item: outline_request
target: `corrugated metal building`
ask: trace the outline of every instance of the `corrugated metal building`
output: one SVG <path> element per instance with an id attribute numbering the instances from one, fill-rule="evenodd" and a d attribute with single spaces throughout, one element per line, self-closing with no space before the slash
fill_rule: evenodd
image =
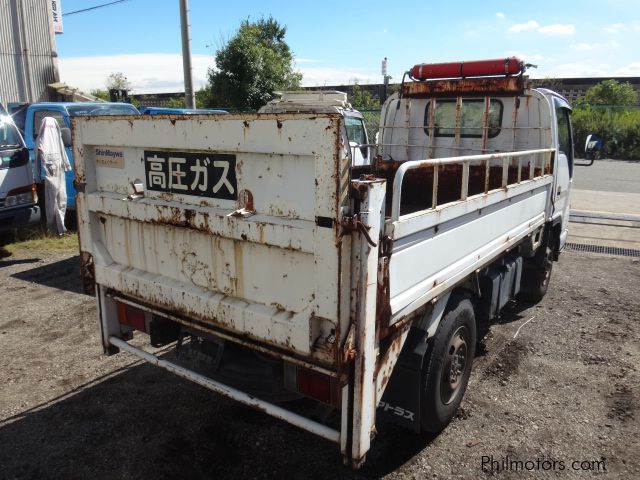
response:
<path id="1" fill-rule="evenodd" d="M 31 102 L 56 100 L 57 96 L 47 85 L 59 82 L 57 58 L 51 13 L 51 6 L 49 0 L 0 0 L 0 102 L 4 104 L 11 102 Z"/>

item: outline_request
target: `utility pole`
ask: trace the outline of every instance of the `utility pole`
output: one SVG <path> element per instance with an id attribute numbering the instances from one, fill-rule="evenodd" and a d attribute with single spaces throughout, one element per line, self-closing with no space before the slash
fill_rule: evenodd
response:
<path id="1" fill-rule="evenodd" d="M 387 74 L 387 57 L 385 57 L 382 62 L 381 72 L 383 76 L 383 97 L 381 103 L 385 103 L 388 93 L 388 87 L 389 81 L 392 77 L 388 75 Z"/>
<path id="2" fill-rule="evenodd" d="M 183 68 L 184 72 L 185 98 L 185 104 L 187 108 L 196 108 L 195 93 L 193 87 L 190 41 L 190 28 L 188 14 L 188 0 L 180 0 L 180 15 L 181 23 L 182 45 Z"/>

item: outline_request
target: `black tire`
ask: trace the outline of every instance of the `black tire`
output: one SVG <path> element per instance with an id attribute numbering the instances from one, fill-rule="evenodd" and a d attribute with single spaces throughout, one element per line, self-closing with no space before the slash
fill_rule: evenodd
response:
<path id="1" fill-rule="evenodd" d="M 421 403 L 422 430 L 426 432 L 437 433 L 441 431 L 448 425 L 455 414 L 463 398 L 468 382 L 475 352 L 476 338 L 476 326 L 473 306 L 470 300 L 461 296 L 452 296 L 446 311 L 431 342 L 423 370 L 423 384 L 424 388 Z"/>
<path id="2" fill-rule="evenodd" d="M 539 247 L 539 250 L 533 258 L 524 261 L 521 283 L 521 289 L 519 295 L 519 299 L 532 303 L 537 303 L 546 295 L 548 288 L 554 261 L 554 247 L 553 234 L 549 233 L 547 240 L 544 244 Z"/>

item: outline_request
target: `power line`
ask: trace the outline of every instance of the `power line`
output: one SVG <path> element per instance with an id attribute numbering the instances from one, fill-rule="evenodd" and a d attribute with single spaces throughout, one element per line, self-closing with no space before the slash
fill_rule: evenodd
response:
<path id="1" fill-rule="evenodd" d="M 129 0 L 118 0 L 96 6 L 69 12 L 65 13 L 64 12 L 62 16 L 67 16 L 71 15 L 85 12 L 97 9 L 116 4 L 121 3 L 122 3 Z"/>

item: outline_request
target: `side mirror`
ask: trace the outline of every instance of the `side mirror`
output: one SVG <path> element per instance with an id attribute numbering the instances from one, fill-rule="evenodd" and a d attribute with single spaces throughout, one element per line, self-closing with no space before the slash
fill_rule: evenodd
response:
<path id="1" fill-rule="evenodd" d="M 72 145 L 71 133 L 70 129 L 65 127 L 66 128 L 61 128 L 60 131 L 64 146 L 67 147 L 71 147 Z"/>
<path id="2" fill-rule="evenodd" d="M 595 134 L 591 134 L 587 136 L 585 144 L 585 159 L 590 160 L 592 164 L 595 160 L 600 159 L 604 143 L 603 139 L 599 135 Z"/>
<path id="3" fill-rule="evenodd" d="M 27 164 L 30 159 L 29 154 L 29 150 L 25 147 L 15 152 L 11 158 L 9 165 L 11 169 L 12 168 L 19 167 Z"/>

